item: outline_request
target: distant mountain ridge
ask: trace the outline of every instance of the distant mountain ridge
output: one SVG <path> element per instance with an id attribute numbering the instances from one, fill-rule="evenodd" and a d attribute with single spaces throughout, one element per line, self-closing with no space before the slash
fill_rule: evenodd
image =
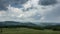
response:
<path id="1" fill-rule="evenodd" d="M 13 27 L 11 26 L 16 27 L 32 27 L 36 28 L 34 27 L 39 28 L 46 28 L 52 26 L 50 27 L 58 25 L 60 26 L 60 23 L 46 23 L 48 22 L 42 23 L 43 22 L 36 24 L 31 22 L 27 22 L 23 23 L 25 22 L 21 22 L 11 21 L 3 21 L 5 22 L 0 22 L 0 27 L 7 27 L 5 26 L 9 27 Z"/>
<path id="2" fill-rule="evenodd" d="M 37 25 L 30 22 L 28 23 L 29 22 L 25 23 L 21 22 L 10 21 L 6 21 L 4 22 L 0 22 L 0 26 L 18 26 L 16 25 L 21 26 L 34 26 Z"/>

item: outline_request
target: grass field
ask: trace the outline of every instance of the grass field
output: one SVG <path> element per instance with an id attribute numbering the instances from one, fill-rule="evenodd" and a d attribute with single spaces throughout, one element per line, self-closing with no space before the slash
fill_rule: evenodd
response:
<path id="1" fill-rule="evenodd" d="M 60 34 L 60 31 L 56 31 L 48 30 L 38 30 L 26 28 L 3 28 L 2 32 L 3 31 L 2 33 L 0 31 L 0 34 L 56 34 Z"/>

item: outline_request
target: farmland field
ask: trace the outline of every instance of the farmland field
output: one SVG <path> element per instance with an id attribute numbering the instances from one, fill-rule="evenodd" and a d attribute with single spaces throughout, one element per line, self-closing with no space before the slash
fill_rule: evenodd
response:
<path id="1" fill-rule="evenodd" d="M 39 30 L 26 28 L 2 28 L 2 33 L 0 32 L 0 34 L 56 34 L 60 34 L 60 31 L 56 31 L 48 30 Z M 0 30 L 1 31 L 1 28 Z"/>

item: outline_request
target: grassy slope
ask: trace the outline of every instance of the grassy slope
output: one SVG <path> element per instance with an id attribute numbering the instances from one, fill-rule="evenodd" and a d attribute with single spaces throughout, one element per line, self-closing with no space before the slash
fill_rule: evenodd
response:
<path id="1" fill-rule="evenodd" d="M 3 33 L 1 34 L 60 34 L 60 31 L 56 31 L 48 30 L 38 30 L 25 28 L 6 28 L 8 29 L 4 28 L 3 29 Z"/>

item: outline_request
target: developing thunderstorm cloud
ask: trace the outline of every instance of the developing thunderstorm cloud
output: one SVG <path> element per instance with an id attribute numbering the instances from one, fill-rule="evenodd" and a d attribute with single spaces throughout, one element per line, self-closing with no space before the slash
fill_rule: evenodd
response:
<path id="1" fill-rule="evenodd" d="M 0 0 L 0 21 L 16 21 L 29 22 L 60 22 L 60 0 Z"/>

